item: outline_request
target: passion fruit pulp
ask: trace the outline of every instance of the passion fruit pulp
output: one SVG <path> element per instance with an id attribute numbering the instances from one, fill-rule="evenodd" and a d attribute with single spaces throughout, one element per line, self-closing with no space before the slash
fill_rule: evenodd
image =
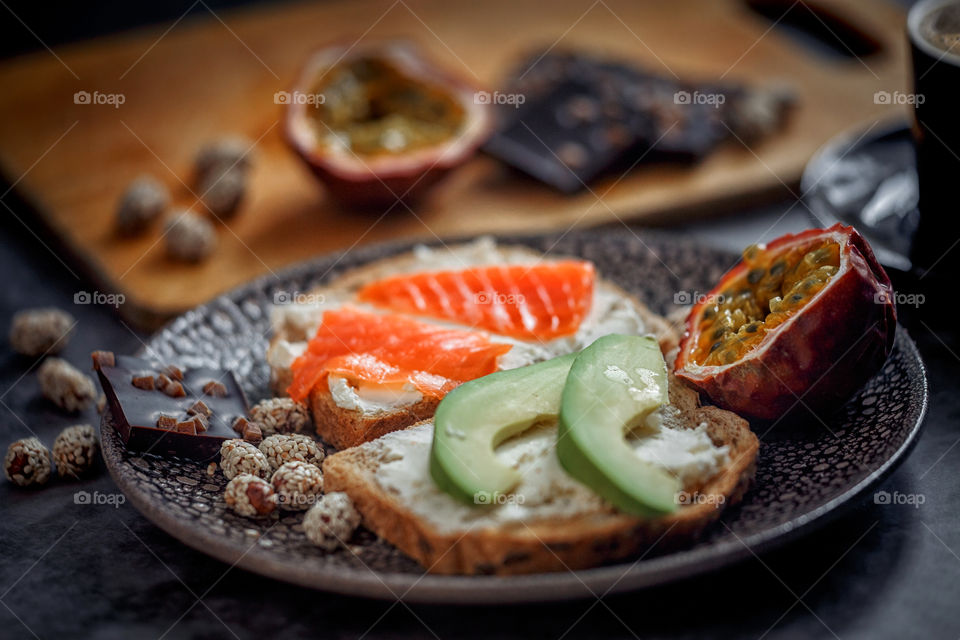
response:
<path id="1" fill-rule="evenodd" d="M 802 405 L 814 410 L 838 407 L 881 367 L 892 347 L 897 322 L 890 282 L 866 241 L 852 228 L 837 224 L 827 229 L 814 229 L 800 234 L 783 236 L 767 245 L 754 245 L 745 250 L 742 261 L 723 278 L 717 287 L 689 312 L 686 332 L 675 363 L 675 373 L 709 396 L 714 403 L 743 415 L 766 419 L 778 418 Z"/>
<path id="2" fill-rule="evenodd" d="M 364 45 L 334 45 L 317 50 L 308 61 L 286 107 L 286 136 L 295 150 L 338 200 L 350 206 L 373 207 L 392 205 L 398 200 L 414 201 L 453 169 L 470 158 L 489 133 L 492 124 L 489 106 L 474 99 L 477 89 L 433 65 L 409 42 L 394 41 Z"/>

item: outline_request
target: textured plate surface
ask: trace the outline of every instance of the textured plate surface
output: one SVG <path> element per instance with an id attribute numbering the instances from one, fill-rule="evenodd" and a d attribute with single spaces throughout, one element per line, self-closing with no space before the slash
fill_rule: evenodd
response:
<path id="1" fill-rule="evenodd" d="M 900 327 L 893 354 L 880 372 L 838 413 L 798 425 L 752 425 L 762 440 L 755 483 L 741 505 L 732 509 L 695 545 L 673 553 L 653 547 L 641 560 L 576 572 L 510 577 L 447 577 L 426 575 L 418 565 L 362 529 L 347 548 L 328 554 L 308 544 L 300 527 L 302 515 L 282 515 L 259 521 L 242 518 L 227 510 L 221 496 L 226 482 L 219 470 L 209 477 L 206 463 L 127 454 L 106 414 L 101 428 L 103 452 L 112 476 L 131 502 L 152 521 L 187 544 L 224 561 L 266 575 L 310 587 L 364 596 L 415 601 L 474 603 L 537 601 L 590 596 L 591 592 L 622 591 L 655 584 L 715 568 L 779 544 L 827 520 L 881 480 L 908 451 L 918 435 L 926 407 L 927 389 L 923 366 L 913 342 Z M 403 245 L 379 245 L 299 266 L 274 278 L 259 280 L 179 317 L 148 342 L 147 355 L 189 366 L 207 365 L 233 369 L 252 402 L 268 395 L 268 369 L 264 359 L 268 329 L 268 307 L 275 300 L 306 290 L 354 266 L 410 248 Z M 505 239 L 552 253 L 578 255 L 595 262 L 601 273 L 639 296 L 658 312 L 667 313 L 709 287 L 736 260 L 736 256 L 695 246 L 675 236 L 645 233 L 641 238 L 616 230 Z"/>

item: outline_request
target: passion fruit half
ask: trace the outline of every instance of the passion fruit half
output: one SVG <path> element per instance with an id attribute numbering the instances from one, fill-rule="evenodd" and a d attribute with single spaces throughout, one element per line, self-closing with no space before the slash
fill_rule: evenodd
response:
<path id="1" fill-rule="evenodd" d="M 291 145 L 337 199 L 349 205 L 368 207 L 390 205 L 401 199 L 411 202 L 472 155 L 489 134 L 492 122 L 489 106 L 476 99 L 477 89 L 428 62 L 410 42 L 395 41 L 365 45 L 338 44 L 319 49 L 308 60 L 292 93 L 280 94 L 286 102 L 286 135 Z"/>
<path id="2" fill-rule="evenodd" d="M 838 224 L 826 229 L 814 229 L 781 237 L 767 245 L 753 245 L 745 250 L 741 262 L 725 275 L 715 289 L 691 309 L 674 367 L 676 375 L 705 393 L 715 404 L 746 416 L 773 420 L 804 406 L 814 411 L 829 410 L 842 404 L 881 367 L 892 348 L 896 327 L 896 313 L 891 282 L 863 237 L 853 228 Z"/>

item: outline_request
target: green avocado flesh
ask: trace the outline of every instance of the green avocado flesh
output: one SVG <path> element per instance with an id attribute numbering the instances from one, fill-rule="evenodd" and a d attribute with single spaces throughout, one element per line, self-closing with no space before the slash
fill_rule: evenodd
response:
<path id="1" fill-rule="evenodd" d="M 557 419 L 563 386 L 576 354 L 570 354 L 530 366 L 494 373 L 463 384 L 445 396 L 434 415 L 434 435 L 430 460 L 430 474 L 441 489 L 460 500 L 472 504 L 491 504 L 496 495 L 510 492 L 521 479 L 517 470 L 501 462 L 495 455 L 495 448 L 505 440 L 524 431 L 538 423 Z"/>
<path id="2" fill-rule="evenodd" d="M 595 491 L 623 512 L 641 516 L 655 516 L 672 512 L 677 508 L 676 495 L 682 488 L 680 481 L 663 469 L 640 460 L 626 441 L 627 434 L 644 423 L 649 414 L 668 402 L 666 366 L 657 341 L 651 337 L 608 335 L 597 340 L 578 355 L 571 368 L 562 393 L 558 432 L 557 453 L 559 460 L 568 473 Z"/>

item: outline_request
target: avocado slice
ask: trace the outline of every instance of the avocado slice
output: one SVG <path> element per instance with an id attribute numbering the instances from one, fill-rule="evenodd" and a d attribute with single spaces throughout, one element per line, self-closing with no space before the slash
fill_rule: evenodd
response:
<path id="1" fill-rule="evenodd" d="M 676 495 L 682 488 L 680 481 L 665 470 L 641 461 L 634 453 L 626 440 L 626 434 L 644 423 L 649 414 L 668 401 L 666 365 L 655 338 L 613 334 L 600 338 L 580 353 L 572 366 L 562 393 L 556 454 L 566 471 L 624 512 L 641 516 L 659 516 L 677 509 Z"/>
<path id="2" fill-rule="evenodd" d="M 556 419 L 560 406 L 562 389 L 576 354 L 571 354 L 529 366 L 498 372 L 464 383 L 445 396 L 434 415 L 434 433 L 430 461 L 430 474 L 441 489 L 460 500 L 472 504 L 490 504 L 497 494 L 505 494 L 514 488 L 520 479 L 519 471 L 501 462 L 495 455 L 495 447 L 505 440 L 526 430 L 539 422 Z"/>

